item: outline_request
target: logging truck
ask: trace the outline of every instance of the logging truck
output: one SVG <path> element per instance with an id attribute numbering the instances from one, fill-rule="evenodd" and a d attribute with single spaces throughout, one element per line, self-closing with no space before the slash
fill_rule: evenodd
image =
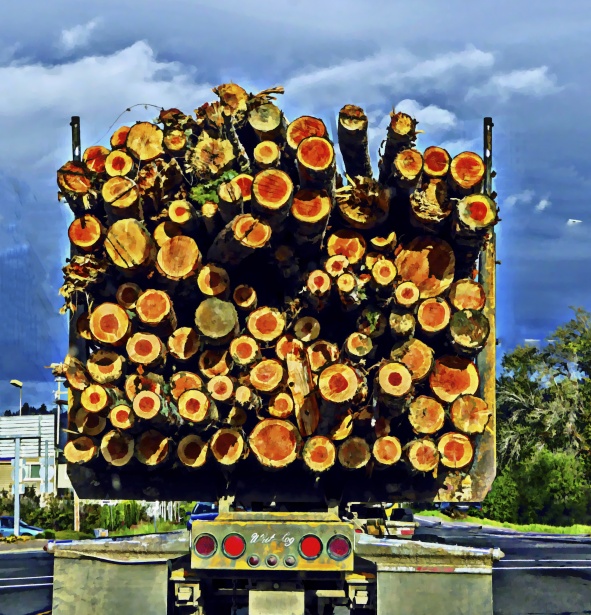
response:
<path id="1" fill-rule="evenodd" d="M 78 117 L 72 118 L 73 156 L 57 173 L 59 196 L 71 208 L 71 256 L 64 268 L 64 312 L 71 312 L 70 349 L 62 368 L 69 387 L 68 441 L 64 448 L 70 478 L 79 498 L 216 501 L 220 512 L 214 520 L 193 520 L 190 532 L 50 545 L 55 555 L 54 610 L 57 615 L 97 611 L 115 613 L 294 613 L 430 613 L 442 603 L 454 613 L 492 613 L 491 568 L 500 552 L 422 543 L 412 539 L 416 523 L 383 512 L 397 502 L 482 502 L 495 477 L 495 226 L 499 219 L 492 184 L 492 120 L 485 117 L 483 155 L 465 151 L 453 156 L 437 145 L 417 149 L 417 120 L 393 109 L 374 174 L 368 144 L 368 118 L 361 107 L 345 104 L 331 125 L 312 115 L 288 120 L 275 102 L 282 87 L 251 94 L 232 82 L 213 89 L 219 100 L 201 105 L 192 116 L 177 109 L 161 109 L 157 120 L 118 127 L 107 144 L 81 149 Z"/>

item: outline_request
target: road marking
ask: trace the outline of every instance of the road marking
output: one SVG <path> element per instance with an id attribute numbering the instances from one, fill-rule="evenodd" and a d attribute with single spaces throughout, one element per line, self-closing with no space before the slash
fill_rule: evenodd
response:
<path id="1" fill-rule="evenodd" d="M 516 562 L 588 562 L 591 564 L 591 559 L 510 559 L 502 558 L 501 562 L 515 561 Z"/>
<path id="2" fill-rule="evenodd" d="M 493 570 L 495 571 L 510 570 L 584 570 L 586 569 L 591 570 L 591 566 L 532 566 L 528 567 L 526 566 L 522 567 L 518 566 L 495 566 Z"/>
<path id="3" fill-rule="evenodd" d="M 53 575 L 46 575 L 42 576 L 21 577 L 1 578 L 0 577 L 0 582 L 11 581 L 29 580 L 40 579 L 53 579 Z"/>
<path id="4" fill-rule="evenodd" d="M 0 590 L 5 589 L 17 589 L 21 588 L 42 587 L 52 587 L 54 583 L 41 583 L 39 584 L 27 584 L 7 585 L 3 585 L 5 586 L 0 585 Z"/>

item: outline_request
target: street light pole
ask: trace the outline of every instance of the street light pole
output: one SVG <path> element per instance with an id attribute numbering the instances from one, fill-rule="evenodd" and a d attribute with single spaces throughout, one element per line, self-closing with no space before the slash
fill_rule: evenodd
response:
<path id="1" fill-rule="evenodd" d="M 14 379 L 10 381 L 11 385 L 16 387 L 19 388 L 19 416 L 23 415 L 22 414 L 22 395 L 23 383 L 18 380 Z"/>

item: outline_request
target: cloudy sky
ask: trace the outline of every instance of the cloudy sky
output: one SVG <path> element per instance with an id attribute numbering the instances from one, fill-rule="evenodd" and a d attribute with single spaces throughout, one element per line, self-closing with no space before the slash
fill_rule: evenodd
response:
<path id="1" fill-rule="evenodd" d="M 533 11 L 525 1 L 474 2 L 425 0 L 413 3 L 388 0 L 232 0 L 104 1 L 96 3 L 3 0 L 0 40 L 0 340 L 0 409 L 18 406 L 18 391 L 7 384 L 12 377 L 25 381 L 24 400 L 37 404 L 49 401 L 53 384 L 45 365 L 61 360 L 67 349 L 67 319 L 58 315 L 61 268 L 67 253 L 66 232 L 70 219 L 68 207 L 56 201 L 55 170 L 70 157 L 69 116 L 81 115 L 83 147 L 107 140 L 118 114 L 139 103 L 178 107 L 188 112 L 214 97 L 210 88 L 232 79 L 253 92 L 278 84 L 287 88 L 281 104 L 288 118 L 315 113 L 331 124 L 344 103 L 363 105 L 371 119 L 372 152 L 377 152 L 392 106 L 416 115 L 424 131 L 418 145 L 443 144 L 453 155 L 469 147 L 481 151 L 482 117 L 489 115 L 494 119 L 494 162 L 502 219 L 499 231 L 498 335 L 504 352 L 527 339 L 542 339 L 569 316 L 569 305 L 591 308 L 591 217 L 589 213 L 591 143 L 589 58 L 591 54 L 591 12 L 586 0 L 538 0 Z M 137 106 L 113 126 L 155 117 L 154 111 Z"/>

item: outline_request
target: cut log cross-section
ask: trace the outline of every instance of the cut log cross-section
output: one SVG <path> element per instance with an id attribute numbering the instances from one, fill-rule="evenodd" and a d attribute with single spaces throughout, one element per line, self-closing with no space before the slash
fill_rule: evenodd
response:
<path id="1" fill-rule="evenodd" d="M 211 403 L 206 394 L 199 390 L 194 389 L 190 389 L 183 392 L 178 399 L 178 413 L 186 420 L 193 423 L 200 423 L 208 419 L 210 415 Z"/>
<path id="2" fill-rule="evenodd" d="M 99 451 L 99 447 L 89 436 L 81 436 L 70 440 L 66 444 L 64 448 L 64 455 L 68 463 L 75 464 L 81 464 L 90 462 L 93 459 L 98 456 Z"/>
<path id="3" fill-rule="evenodd" d="M 89 327 L 92 335 L 95 340 L 101 343 L 114 346 L 119 346 L 124 344 L 131 330 L 131 325 L 129 317 L 124 309 L 117 304 L 108 302 L 99 305 L 91 312 L 89 323 Z"/>
<path id="4" fill-rule="evenodd" d="M 86 164 L 87 168 L 94 173 L 101 174 L 105 172 L 105 161 L 109 154 L 109 150 L 103 146 L 91 146 L 85 150 L 82 157 L 82 161 Z"/>
<path id="5" fill-rule="evenodd" d="M 282 111 L 274 104 L 270 102 L 258 106 L 249 111 L 248 122 L 261 141 L 269 141 L 281 142 L 285 136 L 286 126 L 286 121 Z"/>
<path id="6" fill-rule="evenodd" d="M 381 393 L 380 400 L 387 405 L 392 404 L 396 405 L 402 400 L 407 397 L 411 391 L 413 386 L 411 373 L 403 363 L 395 362 L 384 362 L 379 369 L 377 378 L 379 387 Z"/>
<path id="7" fill-rule="evenodd" d="M 426 174 L 434 178 L 441 178 L 448 174 L 450 166 L 450 157 L 448 152 L 443 148 L 435 146 L 432 146 L 425 149 L 423 156 L 423 169 Z"/>
<path id="8" fill-rule="evenodd" d="M 232 297 L 233 301 L 238 309 L 245 312 L 249 312 L 257 308 L 257 294 L 254 288 L 248 285 L 242 284 L 235 287 Z"/>
<path id="9" fill-rule="evenodd" d="M 91 355 L 87 361 L 86 365 L 89 373 L 96 383 L 103 384 L 118 382 L 122 377 L 124 373 L 126 362 L 123 356 L 114 351 L 105 349 L 100 349 Z"/>
<path id="10" fill-rule="evenodd" d="M 209 264 L 202 267 L 197 277 L 197 285 L 202 294 L 208 297 L 216 297 L 223 299 L 228 297 L 230 289 L 230 279 L 227 271 L 223 268 L 213 264 Z"/>
<path id="11" fill-rule="evenodd" d="M 449 335 L 453 348 L 458 354 L 470 356 L 478 353 L 484 348 L 490 332 L 490 324 L 487 318 L 481 311 L 473 310 L 459 310 L 453 314 L 449 327 Z"/>
<path id="12" fill-rule="evenodd" d="M 235 216 L 243 213 L 243 199 L 241 190 L 238 186 L 229 181 L 224 183 L 219 186 L 218 190 L 219 204 L 218 202 L 219 213 L 224 223 L 230 222 Z"/>
<path id="13" fill-rule="evenodd" d="M 423 155 L 417 150 L 412 148 L 399 151 L 394 160 L 393 174 L 398 184 L 402 186 L 412 186 L 416 184 L 420 176 L 423 169 Z"/>
<path id="14" fill-rule="evenodd" d="M 172 440 L 156 430 L 148 430 L 140 435 L 136 440 L 135 445 L 135 457 L 143 464 L 149 466 L 157 466 L 163 464 L 170 454 L 171 441 Z"/>
<path id="15" fill-rule="evenodd" d="M 327 249 L 329 256 L 341 255 L 346 257 L 351 265 L 358 263 L 364 256 L 366 249 L 366 242 L 362 235 L 354 231 L 348 230 L 340 230 L 328 236 Z"/>
<path id="16" fill-rule="evenodd" d="M 385 184 L 390 177 L 392 172 L 394 159 L 399 151 L 413 146 L 416 138 L 416 120 L 407 114 L 393 110 L 390 114 L 390 122 L 387 129 L 386 141 L 382 158 L 380 162 L 380 169 L 379 182 Z"/>
<path id="17" fill-rule="evenodd" d="M 362 333 L 354 332 L 348 336 L 345 342 L 345 350 L 348 356 L 351 360 L 356 362 L 366 360 L 371 356 L 374 349 L 373 343 L 370 337 Z"/>
<path id="18" fill-rule="evenodd" d="M 199 355 L 198 364 L 200 372 L 204 375 L 205 378 L 210 379 L 218 375 L 228 375 L 232 366 L 230 354 L 228 350 L 222 347 L 223 348 L 208 348 Z"/>
<path id="19" fill-rule="evenodd" d="M 225 264 L 237 265 L 257 250 L 267 246 L 272 234 L 271 226 L 262 220 L 258 220 L 250 214 L 245 214 L 237 216 L 220 231 L 207 253 L 208 260 Z"/>
<path id="20" fill-rule="evenodd" d="M 83 162 L 71 161 L 63 165 L 59 170 L 57 174 L 57 182 L 60 189 L 67 194 L 71 194 L 75 197 L 79 197 L 87 194 L 91 187 L 91 181 L 87 174 L 87 167 Z"/>
<path id="21" fill-rule="evenodd" d="M 115 130 L 115 131 L 111 137 L 110 142 L 112 149 L 118 149 L 124 147 L 126 142 L 130 127 L 126 126 L 122 126 Z"/>
<path id="22" fill-rule="evenodd" d="M 215 432 L 209 443 L 209 447 L 216 461 L 223 465 L 234 465 L 243 457 L 245 450 L 245 444 L 244 439 L 240 431 L 230 428 L 222 428 Z"/>
<path id="23" fill-rule="evenodd" d="M 475 393 L 479 384 L 479 377 L 477 369 L 473 362 L 468 359 L 455 356 L 445 356 L 436 360 L 434 368 L 429 377 L 429 381 L 431 389 L 437 398 L 445 403 L 450 403 L 454 401 L 461 395 L 469 394 L 471 395 Z"/>
<path id="24" fill-rule="evenodd" d="M 431 336 L 444 330 L 449 325 L 451 314 L 451 310 L 448 303 L 443 299 L 439 297 L 426 299 L 420 303 L 417 312 L 417 322 L 422 332 L 427 336 Z"/>
<path id="25" fill-rule="evenodd" d="M 168 203 L 168 215 L 171 222 L 177 225 L 184 231 L 193 231 L 196 226 L 198 216 L 194 206 L 185 200 L 175 200 Z"/>
<path id="26" fill-rule="evenodd" d="M 233 360 L 238 366 L 247 366 L 252 364 L 261 358 L 260 354 L 260 350 L 256 340 L 249 336 L 245 335 L 241 335 L 231 341 L 229 350 Z"/>
<path id="27" fill-rule="evenodd" d="M 311 136 L 302 140 L 299 145 L 297 151 L 297 161 L 300 184 L 305 187 L 311 187 L 315 186 L 331 190 L 330 186 L 336 171 L 335 153 L 332 144 L 325 138 L 315 136 Z"/>
<path id="28" fill-rule="evenodd" d="M 87 411 L 93 413 L 101 412 L 107 408 L 114 398 L 114 394 L 111 393 L 111 390 L 100 384 L 91 384 L 83 391 L 80 400 L 82 407 Z"/>
<path id="29" fill-rule="evenodd" d="M 177 447 L 177 454 L 179 459 L 184 466 L 191 468 L 199 468 L 203 466 L 207 460 L 209 449 L 209 445 L 198 436 L 191 433 L 180 440 Z"/>
<path id="30" fill-rule="evenodd" d="M 165 277 L 171 280 L 176 281 L 186 279 L 194 274 L 201 264 L 201 253 L 194 239 L 184 235 L 181 235 L 171 238 L 164 242 L 158 251 L 156 261 L 158 271 Z"/>
<path id="31" fill-rule="evenodd" d="M 117 467 L 121 467 L 127 465 L 134 455 L 134 441 L 132 437 L 124 433 L 114 430 L 109 432 L 102 438 L 100 448 L 101 453 L 106 462 L 111 465 Z"/>
<path id="32" fill-rule="evenodd" d="M 162 407 L 162 400 L 157 394 L 151 391 L 140 391 L 135 397 L 133 401 L 133 411 L 137 417 L 146 420 L 154 420 L 159 414 Z"/>
<path id="33" fill-rule="evenodd" d="M 253 429 L 249 437 L 249 445 L 256 458 L 264 467 L 274 469 L 285 467 L 295 461 L 301 445 L 301 437 L 295 426 L 288 421 L 277 419 L 263 419 Z"/>
<path id="34" fill-rule="evenodd" d="M 174 400 L 178 400 L 183 393 L 188 390 L 198 390 L 202 388 L 203 384 L 203 380 L 195 373 L 187 371 L 179 371 L 172 375 L 169 382 L 170 386 L 170 393 Z"/>
<path id="35" fill-rule="evenodd" d="M 135 422 L 135 416 L 132 410 L 132 408 L 125 404 L 120 403 L 112 407 L 109 413 L 109 419 L 113 427 L 114 427 L 120 430 L 124 430 L 131 429 Z"/>
<path id="36" fill-rule="evenodd" d="M 127 177 L 119 176 L 111 178 L 103 184 L 101 192 L 102 197 L 105 203 L 105 210 L 115 218 L 141 218 L 142 216 L 139 199 L 139 189 L 133 180 Z"/>
<path id="37" fill-rule="evenodd" d="M 339 148 L 342 155 L 346 173 L 351 177 L 359 176 L 372 177 L 372 170 L 368 147 L 368 119 L 362 108 L 349 104 L 342 107 L 339 112 L 337 129 Z"/>
<path id="38" fill-rule="evenodd" d="M 450 468 L 457 469 L 465 468 L 472 462 L 474 451 L 471 441 L 466 435 L 454 432 L 450 432 L 443 435 L 438 442 L 438 449 L 440 456 L 440 460 L 443 465 Z"/>
<path id="39" fill-rule="evenodd" d="M 317 309 L 321 309 L 329 295 L 332 285 L 331 279 L 327 273 L 321 270 L 313 270 L 308 276 L 306 283 L 306 288 L 312 303 Z"/>
<path id="40" fill-rule="evenodd" d="M 154 366 L 163 362 L 165 358 L 166 349 L 161 339 L 153 334 L 144 333 L 138 332 L 131 336 L 127 342 L 126 349 L 129 358 L 132 362 L 146 367 L 150 366 Z"/>
<path id="41" fill-rule="evenodd" d="M 430 397 L 421 395 L 415 398 L 410 404 L 408 418 L 415 432 L 423 434 L 432 434 L 437 432 L 443 427 L 445 420 L 445 412 L 443 406 L 436 400 Z"/>
<path id="42" fill-rule="evenodd" d="M 475 434 L 483 433 L 488 423 L 492 413 L 486 402 L 481 398 L 471 395 L 464 395 L 459 397 L 453 402 L 450 412 L 451 419 L 455 427 L 462 432 L 470 435 Z"/>
<path id="43" fill-rule="evenodd" d="M 489 196 L 482 194 L 473 194 L 465 197 L 455 205 L 455 224 L 453 228 L 454 234 L 458 237 L 467 241 L 472 240 L 477 241 L 483 238 L 487 231 L 498 222 L 498 209 L 496 204 Z"/>
<path id="44" fill-rule="evenodd" d="M 167 343 L 168 351 L 176 360 L 184 362 L 189 360 L 199 351 L 201 342 L 198 334 L 192 327 L 182 327 L 175 330 L 168 339 Z"/>
<path id="45" fill-rule="evenodd" d="M 285 315 L 274 308 L 264 306 L 257 309 L 250 314 L 247 319 L 247 327 L 252 336 L 256 339 L 263 342 L 271 342 L 282 336 L 286 322 Z"/>
<path id="46" fill-rule="evenodd" d="M 106 418 L 96 413 L 89 413 L 84 408 L 80 408 L 76 413 L 74 418 L 74 422 L 79 431 L 85 435 L 92 436 L 96 436 L 103 432 L 106 426 Z"/>
<path id="47" fill-rule="evenodd" d="M 293 330 L 296 338 L 305 343 L 309 343 L 318 338 L 321 330 L 320 322 L 315 318 L 310 316 L 306 316 L 298 319 L 294 324 Z"/>
<path id="48" fill-rule="evenodd" d="M 380 289 L 386 289 L 392 285 L 397 275 L 397 270 L 395 265 L 390 259 L 380 259 L 371 269 L 371 274 L 374 284 Z"/>
<path id="49" fill-rule="evenodd" d="M 326 366 L 336 362 L 339 358 L 339 348 L 334 344 L 325 340 L 315 340 L 306 350 L 307 355 L 310 368 L 315 373 L 320 371 Z"/>
<path id="50" fill-rule="evenodd" d="M 356 470 L 365 467 L 371 459 L 371 451 L 367 442 L 360 437 L 350 437 L 341 444 L 338 449 L 338 460 L 343 467 L 348 470 Z"/>
<path id="51" fill-rule="evenodd" d="M 411 223 L 421 229 L 425 229 L 428 231 L 437 231 L 452 213 L 452 205 L 447 194 L 447 185 L 443 179 L 431 178 L 428 181 L 417 186 L 410 197 Z"/>
<path id="52" fill-rule="evenodd" d="M 158 395 L 162 394 L 165 384 L 163 377 L 161 375 L 152 373 L 145 373 L 141 374 L 137 373 L 135 374 L 131 374 L 126 378 L 124 387 L 126 396 L 129 401 L 133 401 L 136 395 L 141 391 L 146 390 L 150 390 Z"/>
<path id="53" fill-rule="evenodd" d="M 486 295 L 484 289 L 481 284 L 474 280 L 467 278 L 458 280 L 451 285 L 448 296 L 451 304 L 456 310 L 482 310 L 486 302 Z"/>
<path id="54" fill-rule="evenodd" d="M 379 466 L 392 466 L 400 460 L 402 455 L 402 448 L 399 439 L 394 436 L 385 435 L 385 436 L 378 437 L 374 443 L 372 452 L 375 459 Z"/>
<path id="55" fill-rule="evenodd" d="M 407 281 L 408 282 L 403 282 L 397 285 L 395 289 L 394 296 L 396 303 L 403 308 L 410 308 L 418 302 L 420 297 L 420 292 L 417 286 L 413 282 Z"/>
<path id="56" fill-rule="evenodd" d="M 384 236 L 380 235 L 375 236 L 370 238 L 370 243 L 373 249 L 385 253 L 393 252 L 396 246 L 397 242 L 397 237 L 396 232 L 392 231 L 389 234 Z"/>
<path id="57" fill-rule="evenodd" d="M 327 224 L 329 216 L 331 212 L 332 202 L 327 192 L 323 190 L 312 190 L 299 190 L 294 196 L 291 208 L 291 214 L 295 229 L 295 237 L 296 243 L 302 244 L 309 243 L 318 243 L 321 239 Z"/>
<path id="58" fill-rule="evenodd" d="M 294 186 L 292 181 L 288 174 L 278 169 L 273 168 L 269 168 L 258 173 L 254 178 L 252 186 L 252 209 L 269 221 L 272 227 L 278 226 L 281 222 L 289 213 L 292 203 L 294 190 Z"/>
<path id="59" fill-rule="evenodd" d="M 127 153 L 121 150 L 113 150 L 107 157 L 105 161 L 105 170 L 110 177 L 120 177 L 129 175 L 134 166 L 134 161 Z"/>
<path id="60" fill-rule="evenodd" d="M 132 270 L 150 265 L 156 255 L 156 246 L 152 237 L 144 225 L 137 220 L 130 218 L 116 221 L 109 228 L 105 241 L 105 247 L 108 255 L 113 263 L 119 268 L 125 270 Z"/>
<path id="61" fill-rule="evenodd" d="M 410 313 L 400 313 L 394 310 L 389 317 L 389 325 L 392 336 L 396 339 L 405 339 L 414 335 L 416 326 L 416 320 L 414 315 Z"/>
<path id="62" fill-rule="evenodd" d="M 97 218 L 89 213 L 83 216 L 75 219 L 71 224 L 68 230 L 68 236 L 71 242 L 77 247 L 86 252 L 91 252 L 96 250 L 101 247 L 106 233 L 105 228 Z"/>
<path id="63" fill-rule="evenodd" d="M 301 116 L 290 123 L 287 129 L 286 138 L 286 142 L 288 150 L 294 158 L 301 142 L 306 138 L 314 136 L 322 138 L 326 138 L 328 134 L 325 126 L 321 119 L 310 116 Z"/>
<path id="64" fill-rule="evenodd" d="M 147 162 L 153 160 L 163 154 L 164 150 L 162 146 L 164 134 L 161 129 L 149 122 L 140 122 L 131 127 L 127 135 L 126 143 L 126 147 L 133 157 L 142 162 Z"/>
<path id="65" fill-rule="evenodd" d="M 119 286 L 116 292 L 116 299 L 119 305 L 128 310 L 134 309 L 138 298 L 142 294 L 142 289 L 137 284 L 130 282 L 126 282 Z"/>
<path id="66" fill-rule="evenodd" d="M 328 366 L 320 374 L 318 384 L 319 391 L 323 399 L 328 402 L 336 404 L 341 404 L 351 402 L 357 393 L 360 384 L 357 374 L 353 368 L 343 363 L 339 363 Z"/>
<path id="67" fill-rule="evenodd" d="M 452 185 L 457 189 L 461 191 L 466 192 L 479 188 L 482 182 L 485 172 L 485 166 L 482 158 L 475 153 L 466 151 L 455 156 L 451 162 L 450 169 L 450 177 Z"/>
<path id="68" fill-rule="evenodd" d="M 210 395 L 215 402 L 226 404 L 230 403 L 232 401 L 234 393 L 234 381 L 228 376 L 216 376 L 208 381 L 207 385 L 207 389 Z"/>
<path id="69" fill-rule="evenodd" d="M 327 437 L 323 436 L 313 436 L 307 440 L 303 448 L 302 454 L 302 458 L 306 466 L 313 472 L 319 473 L 327 471 L 335 464 L 336 458 L 336 448 L 332 441 Z"/>
<path id="70" fill-rule="evenodd" d="M 432 348 L 417 338 L 412 338 L 392 348 L 390 358 L 405 365 L 410 372 L 413 382 L 418 382 L 424 380 L 430 372 L 434 364 L 434 352 Z"/>
<path id="71" fill-rule="evenodd" d="M 427 437 L 410 443 L 407 450 L 407 456 L 411 467 L 420 472 L 430 472 L 436 469 L 439 463 L 439 454 L 436 443 Z"/>
<path id="72" fill-rule="evenodd" d="M 259 392 L 267 394 L 274 392 L 278 388 L 282 381 L 284 376 L 284 369 L 280 362 L 274 359 L 264 359 L 255 365 L 250 371 L 250 381 L 252 386 Z"/>
<path id="73" fill-rule="evenodd" d="M 279 166 L 281 150 L 278 145 L 272 141 L 266 140 L 257 144 L 254 150 L 253 155 L 255 162 L 260 169 L 265 169 Z"/>
<path id="74" fill-rule="evenodd" d="M 237 334 L 239 325 L 237 312 L 233 304 L 226 301 L 213 297 L 205 300 L 200 303 L 195 312 L 195 323 L 198 330 L 209 343 L 216 345 L 223 344 Z"/>
<path id="75" fill-rule="evenodd" d="M 160 290 L 148 289 L 141 294 L 136 301 L 135 310 L 139 318 L 142 323 L 151 327 L 156 327 L 166 324 L 173 330 L 176 326 L 177 321 L 170 296 L 165 292 Z"/>
<path id="76" fill-rule="evenodd" d="M 286 392 L 279 393 L 269 402 L 268 411 L 273 418 L 284 419 L 288 418 L 294 412 L 294 402 L 291 396 Z"/>

